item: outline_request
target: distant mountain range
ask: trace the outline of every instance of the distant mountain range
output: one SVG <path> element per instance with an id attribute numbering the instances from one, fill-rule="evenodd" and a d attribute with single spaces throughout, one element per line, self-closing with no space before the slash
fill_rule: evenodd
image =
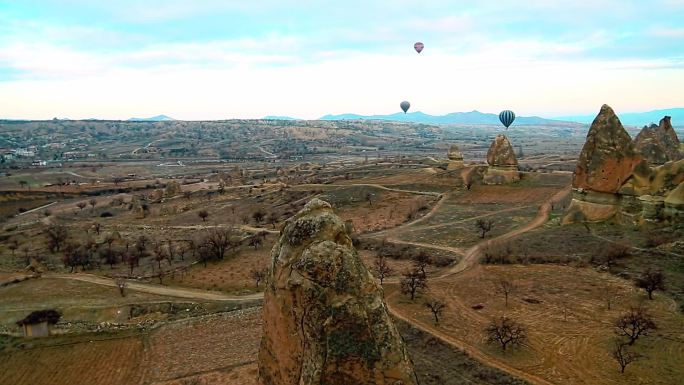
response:
<path id="1" fill-rule="evenodd" d="M 157 116 L 146 118 L 138 118 L 134 117 L 127 120 L 128 121 L 145 122 L 166 121 L 172 121 L 176 120 L 172 118 L 165 115 L 157 115 Z"/>
<path id="2" fill-rule="evenodd" d="M 457 112 L 444 115 L 431 115 L 420 112 L 406 113 L 398 113 L 386 115 L 364 115 L 352 114 L 326 115 L 319 118 L 319 120 L 381 120 L 405 122 L 429 124 L 469 124 L 496 125 L 500 124 L 498 114 L 488 113 L 484 113 L 477 111 L 469 112 Z M 515 123 L 525 125 L 538 125 L 554 123 L 563 123 L 558 121 L 535 116 L 531 117 L 516 117 Z M 285 116 L 268 116 L 263 119 L 286 120 L 298 120 L 298 119 Z"/>
<path id="3" fill-rule="evenodd" d="M 652 123 L 658 124 L 660 120 L 665 116 L 671 116 L 673 126 L 684 126 L 684 108 L 673 108 L 669 109 L 663 109 L 646 112 L 636 113 L 620 113 L 616 111 L 620 120 L 623 125 L 640 126 L 648 125 Z M 570 116 L 556 117 L 555 119 L 566 121 L 570 121 L 590 124 L 594 119 L 596 115 L 578 115 L 576 116 Z"/>
<path id="4" fill-rule="evenodd" d="M 268 115 L 270 116 L 266 116 L 262 119 L 269 120 L 283 120 L 290 121 L 301 120 L 305 120 L 303 119 L 296 118 L 285 116 L 274 116 Z"/>
<path id="5" fill-rule="evenodd" d="M 431 115 L 420 112 L 416 112 L 404 114 L 400 112 L 387 115 L 363 115 L 353 114 L 325 115 L 319 120 L 380 120 L 432 124 L 444 124 L 495 125 L 500 124 L 498 114 L 475 111 L 469 112 L 457 112 L 444 115 Z M 680 127 L 684 126 L 684 108 L 672 108 L 636 113 L 617 113 L 623 125 L 632 126 L 641 126 L 653 123 L 657 124 L 663 116 L 671 116 L 673 126 Z M 521 125 L 539 125 L 565 123 L 572 123 L 591 124 L 596 115 L 577 115 L 548 118 L 544 118 L 536 116 L 527 117 L 517 116 L 514 124 Z M 295 118 L 284 116 L 268 116 L 263 119 L 286 120 L 300 120 Z"/>
<path id="6" fill-rule="evenodd" d="M 359 119 L 372 120 L 386 120 L 430 124 L 472 124 L 493 125 L 500 124 L 498 114 L 490 113 L 484 113 L 477 111 L 469 112 L 457 112 L 444 115 L 431 115 L 420 112 L 416 112 L 404 114 L 400 112 L 388 115 L 375 115 L 367 116 L 354 114 L 326 115 L 320 118 L 320 120 L 355 120 Z M 541 125 L 546 124 L 559 123 L 559 121 L 547 119 L 535 116 L 529 117 L 517 116 L 514 124 L 527 125 Z"/>

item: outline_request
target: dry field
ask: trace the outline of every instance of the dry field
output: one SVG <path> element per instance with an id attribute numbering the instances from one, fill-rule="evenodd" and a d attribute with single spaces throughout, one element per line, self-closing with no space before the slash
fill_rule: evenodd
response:
<path id="1" fill-rule="evenodd" d="M 129 291 L 125 297 L 121 297 L 116 288 L 73 280 L 52 278 L 39 278 L 25 281 L 0 288 L 0 324 L 10 324 L 24 317 L 32 311 L 40 309 L 55 308 L 63 312 L 63 320 L 84 320 L 96 322 L 109 321 L 124 321 L 128 314 L 124 311 L 116 313 L 127 305 L 135 303 L 150 303 L 177 300 L 173 298 L 133 291 Z"/>
<path id="2" fill-rule="evenodd" d="M 102 385 L 173 384 L 184 377 L 202 376 L 232 384 L 234 378 L 243 377 L 254 380 L 255 372 L 249 368 L 254 366 L 261 333 L 261 313 L 259 308 L 201 317 L 187 321 L 172 322 L 149 333 L 120 338 L 102 339 L 107 337 L 93 335 L 89 341 L 86 335 L 71 340 L 61 338 L 59 345 L 45 346 L 49 341 L 43 340 L 41 345 L 33 347 L 29 345 L 21 349 L 0 354 L 0 385 L 68 385 L 77 384 Z"/>
<path id="3" fill-rule="evenodd" d="M 201 264 L 195 264 L 186 271 L 169 277 L 164 283 L 170 286 L 189 287 L 224 292 L 234 294 L 248 294 L 263 290 L 263 281 L 257 289 L 255 283 L 250 274 L 253 269 L 259 270 L 266 268 L 270 261 L 270 252 L 272 245 L 272 241 L 255 250 L 250 247 L 243 248 L 238 255 L 221 261 L 213 261 L 208 263 L 206 267 Z"/>
<path id="4" fill-rule="evenodd" d="M 190 321 L 170 324 L 152 333 L 149 339 L 150 348 L 146 355 L 145 376 L 146 381 L 153 384 L 193 376 L 217 372 L 230 376 L 231 372 L 247 365 L 255 363 L 262 330 L 261 314 L 260 307 L 241 311 L 210 316 Z"/>
<path id="5" fill-rule="evenodd" d="M 138 384 L 142 378 L 142 370 L 145 366 L 143 344 L 140 338 L 131 338 L 102 340 L 28 349 L 0 355 L 0 384 L 15 385 L 70 385 L 74 384 L 107 385 Z"/>
<path id="6" fill-rule="evenodd" d="M 644 300 L 645 294 L 634 289 L 630 282 L 593 270 L 549 265 L 479 266 L 462 274 L 430 283 L 429 295 L 442 299 L 447 303 L 447 309 L 439 326 L 433 326 L 431 317 L 419 299 L 412 303 L 394 290 L 389 290 L 388 298 L 393 308 L 414 321 L 452 339 L 462 346 L 480 351 L 483 355 L 485 363 L 512 368 L 556 384 L 680 384 L 684 374 L 684 318 L 670 298 L 658 294 L 653 301 Z M 618 365 L 610 355 L 610 341 L 614 336 L 611 322 L 630 306 L 640 302 L 644 303 L 653 315 L 659 329 L 652 335 L 640 338 L 635 345 L 636 351 L 646 357 L 629 366 L 624 375 L 620 374 Z M 516 319 L 528 329 L 529 340 L 524 346 L 502 353 L 499 346 L 487 344 L 483 330 L 491 320 L 503 315 Z M 503 278 L 513 281 L 517 288 L 505 307 L 503 295 L 496 292 L 496 282 Z M 607 307 L 606 298 L 607 293 L 616 293 L 610 311 Z M 481 305 L 483 309 L 472 309 L 476 305 Z"/>

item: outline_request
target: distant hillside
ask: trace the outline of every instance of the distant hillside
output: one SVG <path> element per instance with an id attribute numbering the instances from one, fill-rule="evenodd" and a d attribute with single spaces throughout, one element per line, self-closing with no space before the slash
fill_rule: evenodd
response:
<path id="1" fill-rule="evenodd" d="M 495 125 L 500 124 L 498 114 L 488 113 L 484 113 L 477 111 L 469 112 L 458 112 L 435 116 L 420 112 L 416 112 L 404 114 L 401 112 L 389 115 L 375 115 L 367 116 L 354 114 L 326 115 L 320 118 L 320 120 L 383 120 L 418 123 L 429 124 L 470 124 Z M 559 123 L 560 121 L 541 118 L 536 116 L 530 117 L 521 117 L 517 117 L 514 124 L 527 125 L 538 125 Z"/>
<path id="2" fill-rule="evenodd" d="M 638 113 L 621 113 L 616 111 L 619 118 L 623 125 L 642 126 L 652 123 L 658 124 L 659 121 L 665 116 L 671 116 L 673 126 L 684 127 L 684 108 L 671 108 Z M 578 115 L 576 116 L 569 116 L 559 117 L 555 119 L 591 124 L 596 115 Z"/>
<path id="3" fill-rule="evenodd" d="M 270 116 L 266 116 L 262 119 L 267 120 L 284 120 L 289 121 L 300 120 L 304 120 L 302 119 L 285 116 L 272 116 L 268 115 Z"/>
<path id="4" fill-rule="evenodd" d="M 150 122 L 155 121 L 172 121 L 176 120 L 172 118 L 165 115 L 160 115 L 156 116 L 147 118 L 138 118 L 134 117 L 127 120 L 130 121 L 137 121 L 141 122 L 150 121 Z"/>

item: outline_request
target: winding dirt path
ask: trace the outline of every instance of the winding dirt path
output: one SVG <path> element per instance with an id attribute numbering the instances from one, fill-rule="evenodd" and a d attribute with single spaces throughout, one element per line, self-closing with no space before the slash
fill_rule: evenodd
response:
<path id="1" fill-rule="evenodd" d="M 221 301 L 230 301 L 235 302 L 257 300 L 263 297 L 263 293 L 256 293 L 248 295 L 236 296 L 231 296 L 220 293 L 197 289 L 170 287 L 146 283 L 143 283 L 127 280 L 127 290 L 133 290 L 153 294 L 175 297 L 200 300 Z M 73 274 L 49 274 L 44 276 L 47 278 L 68 279 L 91 283 L 111 287 L 116 287 L 116 280 L 91 274 L 75 273 Z"/>
<path id="2" fill-rule="evenodd" d="M 471 357 L 489 366 L 510 374 L 515 377 L 522 379 L 532 384 L 549 385 L 553 385 L 553 383 L 546 380 L 513 367 L 491 357 L 465 342 L 441 331 L 437 329 L 432 325 L 421 321 L 406 315 L 399 311 L 394 307 L 390 305 L 390 301 L 386 301 L 388 309 L 393 316 L 424 332 L 429 334 L 447 344 L 458 348 L 464 351 Z M 394 292 L 387 299 L 394 297 L 398 293 Z"/>
<path id="3" fill-rule="evenodd" d="M 564 189 L 555 194 L 541 205 L 536 216 L 532 221 L 521 227 L 491 239 L 480 242 L 466 251 L 464 258 L 455 265 L 437 278 L 443 279 L 463 272 L 477 265 L 479 258 L 484 250 L 488 247 L 504 242 L 530 231 L 544 224 L 548 219 L 551 209 L 551 204 L 567 194 L 567 190 Z"/>
<path id="4" fill-rule="evenodd" d="M 372 187 L 387 191 L 406 193 L 420 195 L 429 195 L 438 197 L 444 194 L 437 192 L 425 191 L 409 190 L 394 188 L 378 184 L 365 184 L 361 183 L 359 184 L 304 184 L 293 186 L 291 190 L 296 190 L 299 188 L 327 187 L 338 187 L 342 188 L 349 187 Z"/>
<path id="5" fill-rule="evenodd" d="M 516 368 L 497 358 L 487 354 L 465 341 L 443 332 L 432 325 L 414 318 L 392 305 L 391 299 L 397 295 L 396 291 L 389 295 L 386 302 L 389 310 L 392 315 L 437 338 L 468 353 L 472 357 L 489 366 L 494 367 L 533 384 L 550 385 L 554 383 Z M 541 205 L 536 216 L 532 221 L 521 227 L 499 236 L 479 243 L 466 251 L 464 257 L 455 265 L 442 274 L 431 279 L 436 282 L 447 280 L 453 284 L 454 276 L 469 272 L 479 266 L 478 261 L 484 250 L 488 247 L 511 239 L 534 229 L 544 224 L 548 220 L 552 203 L 566 195 L 568 191 L 564 189 L 555 194 Z M 459 299 L 453 296 L 449 299 L 451 304 L 466 312 L 473 312 Z"/>

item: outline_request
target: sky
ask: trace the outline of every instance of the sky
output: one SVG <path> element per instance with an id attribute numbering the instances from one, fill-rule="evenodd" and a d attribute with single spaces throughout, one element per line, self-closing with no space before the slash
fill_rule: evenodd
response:
<path id="1" fill-rule="evenodd" d="M 684 0 L 565 0 L 495 1 L 427 0 L 359 1 L 295 0 L 195 0 L 91 0 L 0 0 L 0 117 L 33 119 L 70 118 L 124 119 L 162 114 L 185 120 L 252 118 L 275 115 L 314 119 L 326 114 L 355 113 L 370 115 L 398 112 L 401 100 L 411 101 L 411 110 L 433 114 L 477 110 L 491 113 L 510 108 L 520 115 L 555 116 L 596 113 L 605 102 L 619 112 L 635 112 L 684 106 Z M 416 40 L 426 45 L 421 55 L 413 50 Z"/>

